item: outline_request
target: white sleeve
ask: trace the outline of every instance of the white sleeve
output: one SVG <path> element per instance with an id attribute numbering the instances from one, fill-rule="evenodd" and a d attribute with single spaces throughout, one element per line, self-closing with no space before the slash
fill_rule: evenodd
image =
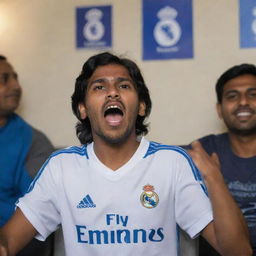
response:
<path id="1" fill-rule="evenodd" d="M 43 165 L 38 174 L 32 182 L 28 191 L 22 198 L 20 198 L 16 204 L 21 210 L 26 217 L 35 228 L 38 232 L 37 239 L 41 240 L 45 240 L 49 234 L 55 231 L 60 223 L 60 216 L 58 208 L 58 181 L 62 180 L 58 176 L 60 175 L 59 168 L 56 168 L 56 164 L 54 159 L 50 159 Z"/>
<path id="2" fill-rule="evenodd" d="M 177 161 L 177 165 L 175 200 L 175 210 L 176 220 L 179 226 L 188 233 L 191 238 L 196 237 L 213 219 L 212 211 L 210 201 L 203 183 L 201 179 L 201 175 L 195 166 L 192 160 L 186 153 L 181 155 L 181 161 Z"/>

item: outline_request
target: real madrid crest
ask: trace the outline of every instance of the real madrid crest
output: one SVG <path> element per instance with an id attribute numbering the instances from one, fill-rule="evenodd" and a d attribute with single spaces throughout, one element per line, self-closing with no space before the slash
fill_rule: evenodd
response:
<path id="1" fill-rule="evenodd" d="M 175 19 L 178 14 L 177 10 L 169 6 L 167 6 L 159 10 L 157 15 L 160 20 L 156 23 L 156 25 L 154 29 L 154 37 L 157 43 L 162 47 L 171 47 L 173 46 L 180 40 L 182 31 L 179 24 Z"/>
<path id="2" fill-rule="evenodd" d="M 143 191 L 140 197 L 140 200 L 143 206 L 150 209 L 153 208 L 154 208 L 158 205 L 159 201 L 159 199 L 158 195 L 154 192 L 154 188 L 153 186 L 148 184 L 143 187 L 144 193 Z"/>

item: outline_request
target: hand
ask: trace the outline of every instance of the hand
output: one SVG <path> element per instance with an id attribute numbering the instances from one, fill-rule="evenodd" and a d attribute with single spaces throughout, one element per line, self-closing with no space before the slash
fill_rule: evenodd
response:
<path id="1" fill-rule="evenodd" d="M 193 149 L 188 150 L 188 151 L 194 162 L 197 167 L 201 173 L 204 179 L 206 179 L 209 177 L 217 176 L 222 177 L 221 173 L 220 172 L 220 163 L 218 157 L 216 153 L 214 153 L 210 156 L 204 149 L 199 141 L 195 141 L 191 144 L 192 148 Z"/>
<path id="2" fill-rule="evenodd" d="M 212 207 L 214 219 L 203 231 L 202 234 L 215 249 L 222 255 L 251 255 L 251 249 L 248 237 L 249 235 L 243 215 L 232 197 L 224 181 L 224 179 L 220 170 L 220 163 L 217 155 L 215 152 L 210 156 L 203 148 L 199 141 L 196 141 L 191 144 L 192 149 L 188 151 L 198 169 L 201 173 L 205 182 Z"/>
<path id="3" fill-rule="evenodd" d="M 8 256 L 7 250 L 4 246 L 0 245 L 0 256 Z"/>

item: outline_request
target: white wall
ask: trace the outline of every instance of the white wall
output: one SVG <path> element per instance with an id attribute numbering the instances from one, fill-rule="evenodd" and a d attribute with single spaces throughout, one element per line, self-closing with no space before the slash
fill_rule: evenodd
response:
<path id="1" fill-rule="evenodd" d="M 64 146 L 78 143 L 74 128 L 76 120 L 71 111 L 70 102 L 70 97 L 73 91 L 74 81 L 86 59 L 98 51 L 88 50 L 77 50 L 75 46 L 75 8 L 80 6 L 112 4 L 113 8 L 113 52 L 123 54 L 137 62 L 151 91 L 153 103 L 153 110 L 150 118 L 151 130 L 148 137 L 154 140 L 172 144 L 185 144 L 196 138 L 209 133 L 216 133 L 221 131 L 223 127 L 215 112 L 215 99 L 214 84 L 219 75 L 229 67 L 243 62 L 254 63 L 256 49 L 239 49 L 239 23 L 238 0 L 194 0 L 193 9 L 194 25 L 194 59 L 155 61 L 142 62 L 142 24 L 141 0 L 94 0 L 0 0 L 0 54 L 6 55 L 19 74 L 24 93 L 19 113 L 29 122 L 46 133 L 56 146 Z"/>

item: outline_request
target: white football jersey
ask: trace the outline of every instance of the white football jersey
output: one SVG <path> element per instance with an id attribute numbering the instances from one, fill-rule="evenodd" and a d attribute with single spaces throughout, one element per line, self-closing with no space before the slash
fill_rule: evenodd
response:
<path id="1" fill-rule="evenodd" d="M 187 232 L 191 237 L 195 237 L 212 219 L 212 212 L 210 203 L 202 184 L 200 175 L 190 158 L 183 149 L 175 146 L 170 146 L 148 141 L 144 137 L 135 153 L 129 161 L 115 172 L 100 162 L 93 150 L 93 143 L 86 146 L 72 147 L 55 152 L 46 162 L 31 185 L 28 192 L 17 204 L 28 219 L 38 231 L 38 239 L 43 240 L 61 224 L 63 231 L 66 254 L 70 256 L 92 256 L 132 255 L 163 256 L 167 255 L 174 256 L 179 254 L 178 226 Z"/>

